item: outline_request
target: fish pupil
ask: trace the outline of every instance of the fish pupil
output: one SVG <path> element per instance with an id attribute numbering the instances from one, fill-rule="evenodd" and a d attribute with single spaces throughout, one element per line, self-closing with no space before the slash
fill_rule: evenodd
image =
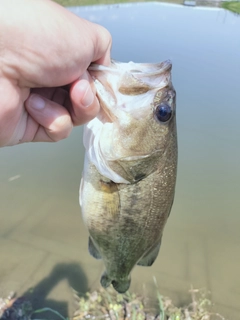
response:
<path id="1" fill-rule="evenodd" d="M 172 110 L 170 106 L 166 103 L 162 103 L 157 107 L 156 111 L 156 115 L 159 121 L 164 122 L 168 121 L 171 117 L 172 113 Z"/>

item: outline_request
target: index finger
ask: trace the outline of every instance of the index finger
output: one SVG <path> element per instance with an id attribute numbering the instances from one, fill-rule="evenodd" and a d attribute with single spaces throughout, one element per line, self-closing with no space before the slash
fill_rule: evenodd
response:
<path id="1" fill-rule="evenodd" d="M 112 40 L 111 35 L 108 30 L 103 27 L 99 25 L 94 25 L 98 27 L 94 30 L 96 31 L 94 34 L 95 36 L 93 40 L 94 42 L 94 54 L 92 58 L 92 62 L 99 64 L 106 65 L 110 65 L 111 61 L 110 54 L 112 44 Z"/>

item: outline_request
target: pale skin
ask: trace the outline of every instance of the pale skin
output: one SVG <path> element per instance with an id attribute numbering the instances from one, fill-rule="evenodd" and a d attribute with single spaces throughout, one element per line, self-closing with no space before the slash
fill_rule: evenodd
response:
<path id="1" fill-rule="evenodd" d="M 54 142 L 68 137 L 73 127 L 87 122 L 96 116 L 99 110 L 99 104 L 93 82 L 87 70 L 91 62 L 108 65 L 110 60 L 111 37 L 108 31 L 102 27 L 87 21 L 78 17 L 59 5 L 49 0 L 0 0 L 0 7 L 0 136 L 0 147 L 14 145 L 26 142 Z"/>

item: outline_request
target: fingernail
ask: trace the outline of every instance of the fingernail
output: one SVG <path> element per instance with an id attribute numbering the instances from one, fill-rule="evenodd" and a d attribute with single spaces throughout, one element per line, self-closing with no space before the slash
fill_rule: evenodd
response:
<path id="1" fill-rule="evenodd" d="M 94 99 L 94 95 L 89 84 L 88 84 L 85 90 L 86 90 L 84 95 L 81 101 L 83 107 L 88 107 L 93 103 Z"/>
<path id="2" fill-rule="evenodd" d="M 32 94 L 29 99 L 28 101 L 28 105 L 32 108 L 38 110 L 40 110 L 44 108 L 46 103 L 45 103 L 44 99 L 43 99 L 39 96 L 35 94 Z"/>

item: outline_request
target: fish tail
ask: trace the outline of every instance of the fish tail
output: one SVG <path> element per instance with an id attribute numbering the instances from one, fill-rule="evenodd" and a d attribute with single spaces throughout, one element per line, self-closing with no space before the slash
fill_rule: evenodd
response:
<path id="1" fill-rule="evenodd" d="M 113 280 L 108 276 L 107 272 L 104 272 L 102 276 L 100 281 L 102 286 L 102 287 L 107 288 L 111 284 L 118 293 L 124 293 L 129 289 L 131 281 L 131 278 L 117 280 Z"/>

